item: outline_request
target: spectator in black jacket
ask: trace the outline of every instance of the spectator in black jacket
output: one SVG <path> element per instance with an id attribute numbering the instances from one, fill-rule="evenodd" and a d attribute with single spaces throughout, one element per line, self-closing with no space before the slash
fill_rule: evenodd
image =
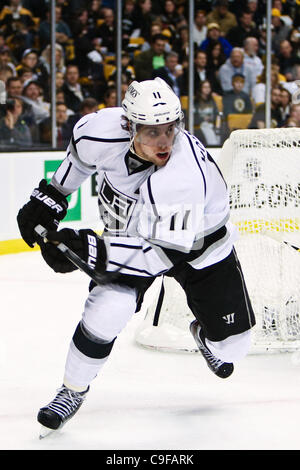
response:
<path id="1" fill-rule="evenodd" d="M 238 26 L 231 28 L 227 34 L 226 38 L 233 47 L 244 47 L 244 42 L 247 37 L 254 37 L 259 38 L 259 33 L 253 21 L 253 14 L 248 11 L 243 11 L 239 18 L 239 22 Z"/>
<path id="2" fill-rule="evenodd" d="M 271 120 L 270 127 L 275 128 L 282 127 L 283 124 L 280 110 L 281 100 L 281 90 L 279 86 L 274 86 L 271 91 Z M 248 127 L 250 129 L 261 129 L 265 128 L 265 104 L 263 103 L 257 107 L 254 113 L 251 121 Z"/>
<path id="3" fill-rule="evenodd" d="M 67 66 L 65 77 L 65 82 L 62 88 L 63 93 L 64 91 L 65 101 L 67 107 L 75 112 L 79 111 L 81 103 L 85 98 L 89 96 L 88 90 L 79 83 L 79 71 L 78 66 L 71 64 Z"/>

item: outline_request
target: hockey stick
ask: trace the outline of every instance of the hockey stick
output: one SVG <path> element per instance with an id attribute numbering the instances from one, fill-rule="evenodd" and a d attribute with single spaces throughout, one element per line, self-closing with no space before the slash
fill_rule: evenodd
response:
<path id="1" fill-rule="evenodd" d="M 83 272 L 87 274 L 91 279 L 99 285 L 107 284 L 114 280 L 118 277 L 120 269 L 111 273 L 107 272 L 104 274 L 97 273 L 91 269 L 89 265 L 77 255 L 74 251 L 67 247 L 64 243 L 60 242 L 61 243 L 55 244 L 58 249 L 63 253 L 66 258 L 70 261 Z M 37 225 L 35 228 L 35 232 L 41 237 L 43 238 L 45 243 L 48 242 L 47 237 L 47 230 L 41 225 Z"/>
<path id="2" fill-rule="evenodd" d="M 300 252 L 300 247 L 296 246 L 285 240 L 283 238 L 279 233 L 276 233 L 267 229 L 264 229 L 260 231 L 261 234 L 278 242 L 283 243 L 292 249 L 296 250 L 296 251 Z"/>

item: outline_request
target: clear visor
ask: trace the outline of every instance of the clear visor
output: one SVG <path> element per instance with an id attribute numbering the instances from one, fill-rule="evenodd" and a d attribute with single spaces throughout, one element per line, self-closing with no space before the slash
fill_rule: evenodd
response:
<path id="1" fill-rule="evenodd" d="M 165 124 L 153 125 L 137 125 L 133 131 L 133 136 L 135 141 L 143 145 L 160 148 L 167 148 L 172 146 L 176 137 L 182 129 L 182 126 L 180 122 L 174 121 L 175 122 Z"/>

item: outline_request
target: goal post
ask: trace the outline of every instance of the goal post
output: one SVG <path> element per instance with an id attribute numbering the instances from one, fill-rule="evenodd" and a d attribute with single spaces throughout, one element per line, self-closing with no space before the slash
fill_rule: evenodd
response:
<path id="1" fill-rule="evenodd" d="M 279 129 L 245 130 L 233 131 L 228 140 L 224 144 L 217 162 L 227 183 L 230 197 L 231 220 L 238 228 L 239 238 L 235 246 L 243 271 L 256 318 L 256 324 L 252 331 L 252 353 L 259 353 L 269 351 L 292 351 L 300 347 L 300 253 L 297 249 L 300 245 L 300 129 L 294 128 Z M 138 344 L 154 349 L 172 351 L 196 351 L 194 340 L 189 331 L 189 324 L 194 319 L 187 305 L 184 292 L 174 279 L 165 277 L 161 288 L 161 280 L 156 280 L 152 295 L 152 302 L 147 309 L 146 314 L 137 331 L 136 340 Z M 157 307 L 158 299 L 160 308 L 159 316 Z"/>

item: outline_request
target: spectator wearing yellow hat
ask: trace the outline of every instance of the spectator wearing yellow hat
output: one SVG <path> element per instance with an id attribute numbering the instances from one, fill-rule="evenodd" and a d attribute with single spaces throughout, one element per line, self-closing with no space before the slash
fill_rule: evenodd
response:
<path id="1" fill-rule="evenodd" d="M 292 29 L 292 26 L 288 26 L 281 18 L 281 14 L 279 9 L 275 8 L 273 8 L 271 12 L 271 22 L 273 26 L 272 44 L 275 54 L 279 53 L 280 45 L 281 42 L 289 37 L 289 35 Z"/>

